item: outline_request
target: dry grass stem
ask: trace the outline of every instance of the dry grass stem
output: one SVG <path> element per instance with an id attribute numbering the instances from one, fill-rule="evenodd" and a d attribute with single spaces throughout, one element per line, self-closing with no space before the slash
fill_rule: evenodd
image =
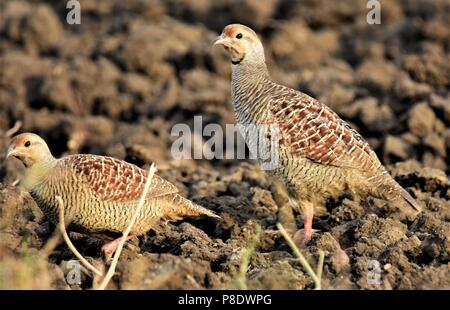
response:
<path id="1" fill-rule="evenodd" d="M 13 127 L 6 131 L 5 135 L 5 138 L 9 138 L 13 136 L 13 135 L 19 131 L 22 126 L 22 122 L 20 121 L 16 121 Z"/>
<path id="2" fill-rule="evenodd" d="M 251 240 L 250 240 L 243 256 L 238 275 L 236 279 L 236 282 L 238 289 L 243 290 L 247 290 L 246 277 L 251 257 L 253 254 L 260 239 L 261 233 L 261 227 L 257 226 L 255 233 L 255 234 Z"/>
<path id="3" fill-rule="evenodd" d="M 48 258 L 48 257 L 58 245 L 60 243 L 61 231 L 57 229 L 56 228 L 54 232 L 52 235 L 47 241 L 44 246 L 40 251 L 40 254 L 44 257 Z"/>
<path id="4" fill-rule="evenodd" d="M 86 124 L 84 123 L 82 119 L 78 119 L 74 121 L 72 134 L 71 134 L 67 143 L 67 147 L 71 152 L 76 153 L 82 146 L 85 142 L 88 135 Z"/>
<path id="5" fill-rule="evenodd" d="M 100 290 L 104 290 L 114 274 L 117 264 L 119 258 L 125 242 L 130 232 L 136 221 L 137 217 L 141 210 L 147 197 L 148 191 L 156 169 L 154 163 L 150 167 L 149 172 L 144 189 L 142 193 L 139 201 L 135 209 L 132 217 L 127 227 L 123 233 L 122 239 L 118 246 L 116 250 L 112 261 L 107 273 L 100 284 L 98 288 Z"/>
<path id="6" fill-rule="evenodd" d="M 321 284 L 322 275 L 323 271 L 323 267 L 325 254 L 323 250 L 319 250 L 319 258 L 317 267 L 316 274 Z"/>
<path id="7" fill-rule="evenodd" d="M 69 248 L 72 252 L 80 261 L 86 268 L 92 271 L 95 275 L 100 276 L 103 274 L 85 259 L 78 251 L 72 243 L 67 233 L 65 225 L 64 204 L 61 197 L 57 196 L 55 197 L 59 204 L 59 227 L 64 240 Z"/>
<path id="8" fill-rule="evenodd" d="M 319 262 L 317 268 L 317 273 L 313 270 L 308 262 L 299 250 L 292 239 L 281 224 L 277 222 L 277 227 L 298 259 L 301 264 L 305 269 L 309 276 L 313 279 L 315 286 L 315 290 L 321 290 L 321 276 L 322 272 L 324 255 L 323 250 L 319 255 Z M 320 272 L 320 277 L 318 276 Z"/>

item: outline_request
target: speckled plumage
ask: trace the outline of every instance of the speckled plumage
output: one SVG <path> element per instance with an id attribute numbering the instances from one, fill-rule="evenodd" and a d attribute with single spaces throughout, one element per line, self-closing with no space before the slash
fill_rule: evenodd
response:
<path id="1" fill-rule="evenodd" d="M 55 196 L 61 196 L 65 206 L 66 216 L 70 222 L 69 229 L 109 239 L 126 228 L 143 190 L 147 179 L 148 172 L 130 163 L 109 157 L 83 154 L 66 156 L 60 159 L 54 159 L 48 150 L 48 154 L 32 163 L 28 163 L 22 183 L 36 201 L 44 213 L 52 222 L 57 223 L 59 210 Z M 174 185 L 155 174 L 152 180 L 146 200 L 137 218 L 136 223 L 131 230 L 131 234 L 138 235 L 146 232 L 159 220 L 178 220 L 185 216 L 207 215 L 217 217 L 214 213 L 182 197 Z M 23 134 L 14 138 L 10 144 L 11 153 L 16 148 L 24 144 L 27 139 L 41 144 L 45 142 L 39 137 L 32 134 Z M 35 153 L 44 152 L 49 149 L 46 145 Z M 18 157 L 26 155 L 12 155 Z M 28 150 L 24 149 L 22 153 Z"/>
<path id="2" fill-rule="evenodd" d="M 270 77 L 265 63 L 263 46 L 254 32 L 246 26 L 235 24 L 226 26 L 221 36 L 217 38 L 216 44 L 224 45 L 232 56 L 232 100 L 238 123 L 245 126 L 249 124 L 269 124 L 279 129 L 279 164 L 270 173 L 284 180 L 291 195 L 304 208 L 310 209 L 312 205 L 323 204 L 327 198 L 336 198 L 347 190 L 357 197 L 368 195 L 389 200 L 405 201 L 417 210 L 421 207 L 388 173 L 363 137 L 328 107 L 306 94 L 276 83 Z"/>

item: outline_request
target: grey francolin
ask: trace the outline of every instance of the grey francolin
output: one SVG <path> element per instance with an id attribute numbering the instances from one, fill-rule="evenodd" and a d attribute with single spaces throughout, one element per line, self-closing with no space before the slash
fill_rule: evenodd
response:
<path id="1" fill-rule="evenodd" d="M 336 198 L 348 190 L 354 198 L 370 196 L 414 208 L 416 213 L 421 210 L 417 202 L 390 176 L 366 141 L 355 130 L 328 107 L 309 96 L 301 92 L 276 83 L 270 77 L 265 61 L 263 45 L 254 31 L 248 27 L 238 24 L 232 24 L 225 27 L 221 35 L 215 39 L 213 45 L 222 45 L 231 56 L 232 70 L 232 78 L 231 82 L 232 100 L 238 124 L 244 126 L 253 125 L 257 127 L 263 125 L 275 126 L 277 130 L 277 144 L 273 143 L 273 137 L 265 136 L 269 146 L 277 148 L 278 163 L 269 173 L 283 180 L 290 195 L 301 208 L 304 216 L 304 228 L 301 236 L 304 241 L 311 239 L 314 207 L 324 203 L 329 198 Z M 245 136 L 247 144 L 255 145 L 256 135 Z"/>
<path id="2" fill-rule="evenodd" d="M 53 157 L 45 141 L 36 134 L 26 133 L 15 136 L 11 141 L 6 156 L 18 158 L 25 165 L 25 174 L 20 184 L 30 193 L 44 213 L 54 223 L 58 223 L 59 208 L 55 196 L 61 196 L 65 206 L 65 215 L 70 221 L 69 230 L 85 233 L 107 240 L 116 239 L 106 244 L 102 249 L 106 257 L 110 258 L 119 244 L 121 233 L 128 225 L 146 182 L 148 172 L 130 163 L 109 157 L 85 154 L 72 155 L 57 159 Z M 205 215 L 220 218 L 213 212 L 195 204 L 179 195 L 176 186 L 155 174 L 152 180 L 145 203 L 137 217 L 136 223 L 131 230 L 130 236 L 137 236 L 145 233 L 159 220 L 178 220 L 186 216 L 196 216 Z"/>

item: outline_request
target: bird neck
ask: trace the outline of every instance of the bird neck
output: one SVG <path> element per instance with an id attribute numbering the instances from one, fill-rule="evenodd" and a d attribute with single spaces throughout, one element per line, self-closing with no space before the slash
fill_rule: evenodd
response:
<path id="1" fill-rule="evenodd" d="M 265 61 L 251 62 L 245 60 L 241 63 L 237 64 L 232 64 L 232 80 L 240 81 L 243 79 L 250 80 L 247 82 L 259 82 L 266 79 L 271 79 Z"/>
<path id="2" fill-rule="evenodd" d="M 246 63 L 244 62 L 237 65 L 232 65 L 232 99 L 238 122 L 248 122 L 246 121 L 254 122 L 254 120 L 248 119 L 257 112 L 264 109 L 265 100 L 263 100 L 265 90 L 267 89 L 266 85 L 271 83 L 271 79 L 265 62 L 253 63 Z"/>
<path id="3" fill-rule="evenodd" d="M 21 183 L 28 190 L 32 190 L 41 183 L 46 180 L 54 166 L 56 165 L 57 161 L 50 153 L 49 155 L 41 159 L 30 167 L 26 168 L 24 177 Z"/>

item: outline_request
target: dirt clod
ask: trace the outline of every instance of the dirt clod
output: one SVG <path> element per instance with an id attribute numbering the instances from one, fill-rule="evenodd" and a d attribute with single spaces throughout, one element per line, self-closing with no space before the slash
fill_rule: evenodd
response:
<path id="1" fill-rule="evenodd" d="M 360 202 L 349 196 L 338 197 L 316 212 L 313 225 L 317 232 L 301 250 L 315 268 L 320 250 L 325 252 L 323 288 L 331 289 L 450 289 L 450 82 L 448 1 L 385 1 L 382 5 L 382 25 L 367 25 L 365 1 L 338 1 L 332 5 L 323 0 L 285 1 L 226 0 L 210 1 L 89 0 L 82 2 L 82 25 L 70 25 L 65 22 L 65 1 L 0 1 L 0 158 L 8 143 L 7 130 L 22 120 L 21 132 L 32 131 L 44 137 L 56 157 L 78 152 L 110 155 L 144 167 L 154 161 L 161 175 L 176 185 L 182 195 L 218 213 L 223 219 L 195 218 L 173 223 L 160 223 L 152 231 L 130 242 L 125 248 L 110 288 L 125 289 L 217 289 L 236 288 L 237 273 L 257 227 L 262 230 L 246 274 L 248 289 L 313 289 L 314 284 L 276 228 L 278 221 L 292 234 L 303 225 L 301 212 L 254 161 L 237 159 L 211 160 L 175 160 L 171 153 L 172 141 L 171 130 L 175 124 L 185 124 L 194 131 L 194 116 L 201 115 L 203 124 L 233 124 L 235 119 L 230 101 L 230 64 L 223 51 L 211 48 L 210 42 L 226 24 L 238 21 L 254 28 L 263 40 L 270 72 L 276 81 L 306 92 L 330 106 L 365 137 L 393 176 L 418 202 L 425 210 L 414 218 L 403 217 L 394 212 L 397 206 L 381 201 Z M 53 289 L 90 289 L 93 279 L 84 273 L 79 283 L 69 285 L 66 278 L 74 257 L 63 242 L 43 254 L 55 228 L 44 216 L 30 196 L 12 183 L 21 176 L 22 168 L 16 160 L 0 161 L 0 289 L 22 288 Z M 89 236 L 71 234 L 75 247 L 92 262 L 101 264 L 99 248 L 103 242 Z"/>

